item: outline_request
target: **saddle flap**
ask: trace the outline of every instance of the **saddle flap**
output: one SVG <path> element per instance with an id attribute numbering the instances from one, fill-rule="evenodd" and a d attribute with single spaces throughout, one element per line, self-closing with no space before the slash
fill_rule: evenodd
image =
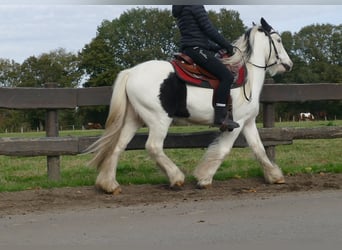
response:
<path id="1" fill-rule="evenodd" d="M 196 64 L 194 62 L 190 57 L 183 53 L 176 53 L 175 56 L 175 61 L 176 59 L 178 65 L 187 72 L 194 74 L 193 77 L 194 77 L 208 81 L 213 80 L 218 80 L 217 77 L 216 77 L 203 68 Z"/>

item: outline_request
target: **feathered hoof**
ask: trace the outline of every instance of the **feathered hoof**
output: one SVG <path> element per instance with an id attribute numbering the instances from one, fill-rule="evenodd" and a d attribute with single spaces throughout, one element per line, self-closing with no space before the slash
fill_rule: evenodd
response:
<path id="1" fill-rule="evenodd" d="M 178 181 L 172 185 L 170 185 L 170 189 L 177 191 L 177 190 L 181 190 L 184 185 L 184 182 L 182 181 Z"/>
<path id="2" fill-rule="evenodd" d="M 122 192 L 122 191 L 121 187 L 119 187 L 115 188 L 115 189 L 112 193 L 112 195 L 116 196 L 117 195 L 121 194 Z"/>
<path id="3" fill-rule="evenodd" d="M 98 182 L 95 184 L 95 188 L 101 192 L 105 193 L 106 194 L 119 195 L 122 191 L 121 187 L 118 184 L 114 185 L 113 184 L 109 185 L 104 185 L 99 182 Z"/>

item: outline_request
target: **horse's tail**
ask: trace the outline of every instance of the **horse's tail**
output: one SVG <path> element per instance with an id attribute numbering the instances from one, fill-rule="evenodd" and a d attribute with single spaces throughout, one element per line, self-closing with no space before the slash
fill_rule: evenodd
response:
<path id="1" fill-rule="evenodd" d="M 129 68 L 120 72 L 114 84 L 113 91 L 111 99 L 110 108 L 106 123 L 105 130 L 102 136 L 95 142 L 86 149 L 85 153 L 93 153 L 95 154 L 91 161 L 87 164 L 96 167 L 100 169 L 104 161 L 113 151 L 116 145 L 120 135 L 122 126 L 123 126 L 127 107 L 126 85 L 129 74 Z"/>

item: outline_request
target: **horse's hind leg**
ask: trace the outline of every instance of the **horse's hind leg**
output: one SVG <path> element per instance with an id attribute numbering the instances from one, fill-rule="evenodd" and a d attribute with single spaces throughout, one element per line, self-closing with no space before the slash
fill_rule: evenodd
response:
<path id="1" fill-rule="evenodd" d="M 106 192 L 116 194 L 121 192 L 119 184 L 116 180 L 116 172 L 117 166 L 119 159 L 120 154 L 124 151 L 127 145 L 131 140 L 134 136 L 136 132 L 142 125 L 142 121 L 137 117 L 135 113 L 129 105 L 128 107 L 124 125 L 122 128 L 118 141 L 113 150 L 107 157 L 101 167 L 96 180 L 96 187 L 100 188 Z"/>
<path id="2" fill-rule="evenodd" d="M 264 175 L 265 181 L 271 184 L 277 183 L 276 184 L 286 183 L 283 174 L 281 170 L 276 164 L 271 162 L 268 157 L 265 150 L 259 135 L 255 122 L 250 122 L 245 125 L 243 132 L 248 143 L 262 167 Z"/>
<path id="3" fill-rule="evenodd" d="M 165 172 L 169 179 L 171 187 L 181 187 L 184 183 L 184 175 L 181 171 L 165 154 L 163 150 L 163 143 L 168 131 L 169 124 L 166 126 L 162 126 L 163 122 L 153 125 L 149 125 L 149 134 L 148 139 L 146 143 L 146 148 L 151 158 L 156 161 L 157 165 Z"/>

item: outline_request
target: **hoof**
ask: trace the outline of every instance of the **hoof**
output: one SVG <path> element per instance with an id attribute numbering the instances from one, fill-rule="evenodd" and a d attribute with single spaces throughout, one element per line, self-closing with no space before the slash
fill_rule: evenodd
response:
<path id="1" fill-rule="evenodd" d="M 286 182 L 284 178 L 277 180 L 273 183 L 276 184 L 285 184 Z"/>
<path id="2" fill-rule="evenodd" d="M 173 190 L 181 190 L 184 185 L 184 182 L 182 181 L 178 181 L 169 187 Z"/>
<path id="3" fill-rule="evenodd" d="M 208 189 L 212 188 L 212 184 L 200 185 L 202 184 L 197 184 L 197 188 L 200 189 Z"/>
<path id="4" fill-rule="evenodd" d="M 122 189 L 119 187 L 118 187 L 111 193 L 115 196 L 118 195 L 122 193 Z"/>
<path id="5" fill-rule="evenodd" d="M 99 191 L 104 193 L 107 194 L 117 195 L 121 193 L 122 191 L 119 185 L 116 185 L 116 187 L 105 188 L 104 186 L 99 183 L 96 183 L 95 186 L 95 188 Z"/>

